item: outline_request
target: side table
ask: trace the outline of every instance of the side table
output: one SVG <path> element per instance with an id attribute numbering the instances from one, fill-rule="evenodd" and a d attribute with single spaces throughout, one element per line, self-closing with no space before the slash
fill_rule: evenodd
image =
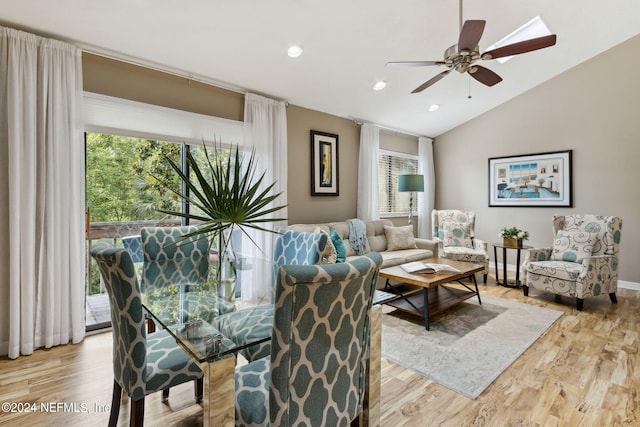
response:
<path id="1" fill-rule="evenodd" d="M 511 247 L 505 246 L 501 243 L 492 243 L 494 250 L 494 255 L 496 280 L 497 284 L 501 285 L 505 287 L 514 288 L 518 288 L 522 286 L 519 277 L 521 250 L 526 249 L 532 248 L 532 246 L 524 245 L 521 247 Z M 517 251 L 516 276 L 515 281 L 509 281 L 507 278 L 507 249 L 512 249 Z M 504 280 L 500 281 L 499 276 L 498 264 L 497 257 L 497 248 L 502 248 L 503 262 L 503 269 L 502 274 Z"/>

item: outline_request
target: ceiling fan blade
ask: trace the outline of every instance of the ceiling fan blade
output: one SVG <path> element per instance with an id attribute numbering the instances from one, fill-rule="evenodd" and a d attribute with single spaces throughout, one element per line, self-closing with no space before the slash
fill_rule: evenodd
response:
<path id="1" fill-rule="evenodd" d="M 442 61 L 402 61 L 400 62 L 387 62 L 386 65 L 388 67 L 415 67 L 428 66 L 443 65 L 446 63 Z"/>
<path id="2" fill-rule="evenodd" d="M 421 85 L 415 89 L 411 92 L 412 94 L 421 92 L 430 86 L 437 82 L 443 78 L 449 73 L 450 73 L 452 69 L 448 69 L 432 78 Z"/>
<path id="3" fill-rule="evenodd" d="M 488 86 L 493 86 L 498 83 L 502 81 L 502 78 L 494 72 L 482 66 L 474 65 L 476 72 L 468 72 L 472 77 L 478 81 Z"/>
<path id="4" fill-rule="evenodd" d="M 459 36 L 458 45 L 458 52 L 472 52 L 478 45 L 483 33 L 486 21 L 482 20 L 466 20 L 464 23 Z"/>
<path id="5" fill-rule="evenodd" d="M 486 52 L 482 54 L 482 59 L 487 60 L 520 54 L 541 49 L 552 46 L 556 44 L 556 34 L 530 39 L 505 46 Z"/>

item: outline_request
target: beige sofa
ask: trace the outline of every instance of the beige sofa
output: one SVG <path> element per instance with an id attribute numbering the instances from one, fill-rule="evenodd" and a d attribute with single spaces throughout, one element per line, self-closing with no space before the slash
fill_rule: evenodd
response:
<path id="1" fill-rule="evenodd" d="M 380 253 L 383 259 L 382 268 L 393 266 L 408 262 L 420 260 L 437 256 L 437 242 L 430 240 L 415 238 L 417 248 L 387 251 L 387 240 L 385 235 L 384 226 L 394 226 L 390 220 L 382 219 L 381 220 L 369 221 L 365 222 L 366 226 L 366 234 L 367 240 L 365 248 L 365 252 L 375 251 Z M 291 230 L 307 232 L 314 232 L 318 226 L 329 234 L 331 230 L 336 230 L 344 241 L 347 251 L 347 258 L 357 255 L 349 243 L 349 227 L 347 222 L 331 222 L 333 223 L 315 224 L 293 224 L 284 228 Z"/>

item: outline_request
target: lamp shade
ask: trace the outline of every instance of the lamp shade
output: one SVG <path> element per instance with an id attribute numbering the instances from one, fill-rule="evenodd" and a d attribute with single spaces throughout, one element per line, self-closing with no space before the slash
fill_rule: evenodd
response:
<path id="1" fill-rule="evenodd" d="M 398 192 L 420 192 L 424 191 L 424 179 L 423 175 L 413 174 L 409 174 L 405 175 L 400 175 L 398 182 Z"/>

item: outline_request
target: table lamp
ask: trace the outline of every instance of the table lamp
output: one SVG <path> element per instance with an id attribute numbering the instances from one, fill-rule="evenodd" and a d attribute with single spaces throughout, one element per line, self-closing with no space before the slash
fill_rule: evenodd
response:
<path id="1" fill-rule="evenodd" d="M 424 191 L 424 179 L 423 175 L 413 174 L 408 174 L 404 175 L 400 175 L 398 182 L 398 192 L 410 192 L 410 197 L 409 202 L 410 206 L 408 223 L 411 224 L 412 222 L 413 193 L 420 191 L 420 192 Z"/>

